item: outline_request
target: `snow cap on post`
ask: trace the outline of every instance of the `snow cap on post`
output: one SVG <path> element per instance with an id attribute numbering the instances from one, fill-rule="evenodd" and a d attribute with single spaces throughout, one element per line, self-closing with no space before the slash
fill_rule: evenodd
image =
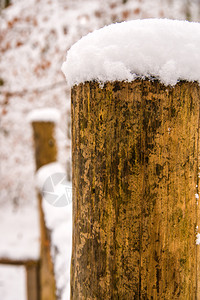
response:
<path id="1" fill-rule="evenodd" d="M 132 81 L 137 78 L 156 78 L 166 85 L 175 85 L 179 80 L 194 81 L 200 82 L 200 24 L 192 22 L 164 19 L 146 19 L 142 20 L 136 20 L 120 23 L 110 25 L 90 33 L 74 44 L 68 52 L 66 61 L 62 64 L 62 70 L 70 86 L 83 82 L 96 80 L 101 83 L 109 81 Z"/>
<path id="2" fill-rule="evenodd" d="M 28 122 L 32 123 L 35 122 L 45 122 L 58 123 L 60 119 L 60 113 L 57 109 L 53 108 L 42 108 L 40 109 L 36 109 L 30 112 L 27 117 Z"/>

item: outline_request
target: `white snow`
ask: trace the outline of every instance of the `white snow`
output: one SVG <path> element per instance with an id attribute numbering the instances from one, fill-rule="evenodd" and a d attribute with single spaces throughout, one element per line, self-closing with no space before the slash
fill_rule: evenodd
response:
<path id="1" fill-rule="evenodd" d="M 200 233 L 197 233 L 197 237 L 196 242 L 197 245 L 200 245 Z"/>
<path id="2" fill-rule="evenodd" d="M 114 24 L 105 27 L 87 35 L 74 44 L 68 52 L 66 62 L 63 63 L 62 70 L 70 86 L 83 82 L 95 80 L 102 82 L 119 80 L 120 81 L 131 81 L 138 77 L 156 78 L 166 85 L 175 85 L 179 80 L 196 81 L 200 82 L 200 23 L 165 19 L 146 19 L 144 20 L 136 20 Z"/>
<path id="3" fill-rule="evenodd" d="M 57 109 L 53 108 L 42 108 L 40 109 L 35 109 L 28 114 L 27 119 L 30 122 L 49 122 L 58 123 L 60 119 L 60 113 Z"/>
<path id="4" fill-rule="evenodd" d="M 36 208 L 33 204 L 29 203 L 29 205 L 21 207 L 18 209 L 13 209 L 12 205 L 1 205 L 0 216 L 1 223 L 0 230 L 0 241 L 1 239 L 0 248 L 0 258 L 9 258 L 15 260 L 35 260 L 39 259 L 40 250 L 39 243 L 39 217 L 37 213 Z"/>
<path id="5" fill-rule="evenodd" d="M 68 205 L 72 200 L 71 201 L 72 195 L 72 183 L 67 180 L 67 175 L 64 169 L 61 164 L 60 164 L 56 162 L 54 163 L 48 164 L 42 167 L 37 171 L 36 176 L 36 181 L 37 187 L 42 195 L 47 201 L 47 202 L 56 207 L 62 207 Z"/>
<path id="6" fill-rule="evenodd" d="M 27 300 L 26 293 L 26 271 L 24 267 L 22 266 L 1 265 L 0 265 L 0 299 L 5 300 L 16 300 L 18 299 L 23 300 Z"/>
<path id="7" fill-rule="evenodd" d="M 48 178 L 50 176 L 51 176 L 56 173 L 65 173 L 65 170 L 61 164 L 57 162 L 52 162 L 54 163 L 47 164 L 38 169 L 35 176 L 36 180 L 35 179 L 36 185 L 36 186 L 39 190 L 41 193 L 45 182 Z"/>

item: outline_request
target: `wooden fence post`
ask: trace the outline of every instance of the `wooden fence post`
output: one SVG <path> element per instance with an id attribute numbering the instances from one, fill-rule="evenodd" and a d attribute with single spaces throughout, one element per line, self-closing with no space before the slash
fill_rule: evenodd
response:
<path id="1" fill-rule="evenodd" d="M 75 85 L 72 89 L 72 163 L 73 197 L 73 239 L 71 281 L 71 300 L 84 299 L 200 299 L 200 245 L 196 245 L 196 239 L 199 214 L 198 196 L 199 190 L 199 154 L 200 86 L 196 83 L 182 81 L 171 87 L 166 87 L 158 81 L 138 80 L 129 83 L 125 82 L 106 83 L 102 89 L 96 81 Z"/>
<path id="2" fill-rule="evenodd" d="M 57 150 L 56 141 L 54 136 L 55 130 L 55 123 L 58 118 L 58 112 L 53 109 L 42 110 L 37 110 L 30 114 L 29 118 L 32 124 L 34 140 L 35 154 L 36 170 L 45 165 L 53 162 L 57 161 Z M 54 275 L 53 264 L 51 255 L 50 242 L 50 233 L 46 227 L 44 217 L 42 206 L 42 198 L 40 194 L 38 194 L 39 203 L 40 221 L 41 243 L 41 249 L 40 253 L 41 257 L 40 266 L 40 300 L 56 300 L 56 288 Z"/>

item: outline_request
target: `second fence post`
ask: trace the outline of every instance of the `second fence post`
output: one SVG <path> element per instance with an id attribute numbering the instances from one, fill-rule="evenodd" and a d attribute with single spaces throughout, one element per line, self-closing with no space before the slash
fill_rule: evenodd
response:
<path id="1" fill-rule="evenodd" d="M 34 140 L 35 156 L 36 171 L 42 167 L 46 165 L 57 161 L 57 148 L 55 136 L 55 124 L 59 118 L 59 112 L 55 109 L 48 108 L 46 109 L 37 109 L 30 113 L 29 118 L 30 122 L 32 123 Z M 53 264 L 51 255 L 50 234 L 45 224 L 45 219 L 43 210 L 42 205 L 42 197 L 40 193 L 38 193 L 40 221 L 41 244 L 40 247 L 40 300 L 56 300 L 56 285 L 54 275 Z"/>

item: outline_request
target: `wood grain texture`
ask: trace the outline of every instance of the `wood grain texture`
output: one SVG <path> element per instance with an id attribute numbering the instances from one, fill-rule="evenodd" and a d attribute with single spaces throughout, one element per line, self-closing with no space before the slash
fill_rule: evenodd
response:
<path id="1" fill-rule="evenodd" d="M 195 300 L 200 299 L 200 255 L 199 248 L 196 244 L 196 228 L 198 224 L 199 210 L 195 196 L 198 192 L 199 140 L 200 87 L 197 83 L 180 82 L 174 88 L 166 87 L 157 81 L 137 80 L 131 83 L 120 82 L 106 83 L 102 89 L 96 82 L 89 82 L 72 87 L 72 151 L 73 203 L 73 241 L 71 275 L 71 300 L 84 299 L 90 300 L 97 299 L 170 299 Z"/>

